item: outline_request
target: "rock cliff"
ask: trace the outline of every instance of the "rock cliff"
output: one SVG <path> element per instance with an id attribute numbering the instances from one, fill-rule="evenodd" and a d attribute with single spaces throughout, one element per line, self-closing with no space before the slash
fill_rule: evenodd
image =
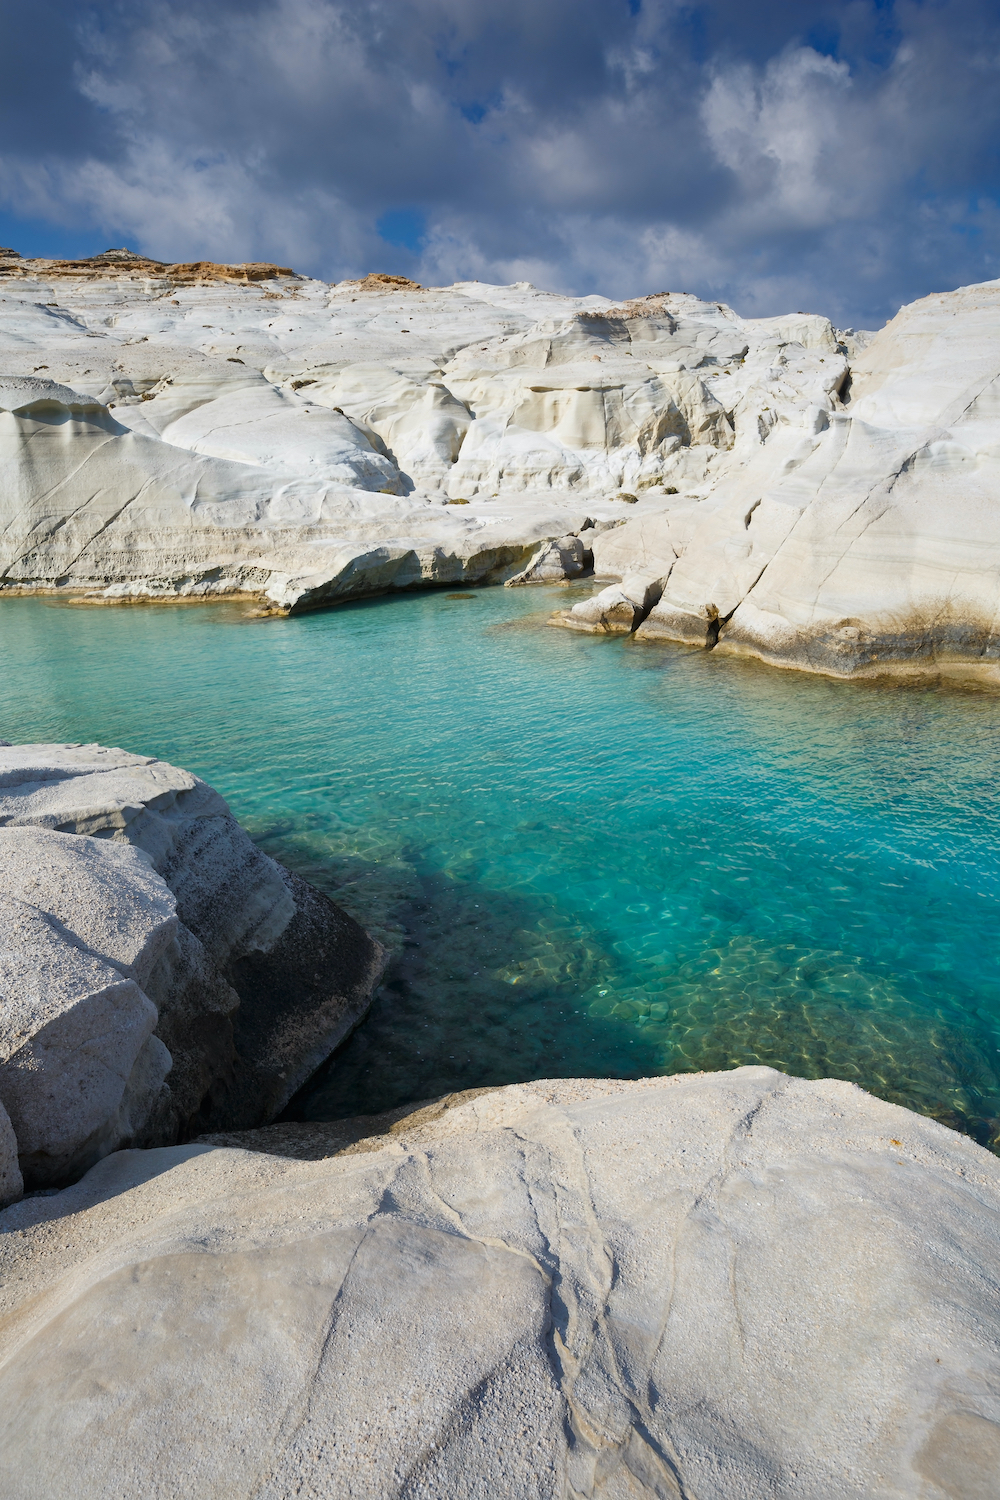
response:
<path id="1" fill-rule="evenodd" d="M 801 1082 L 761 1067 L 645 1081 L 536 1083 L 480 1093 L 392 1120 L 273 1128 L 242 1137 L 250 1151 L 203 1144 L 110 1156 L 72 1189 L 7 1208 L 0 1220 L 0 1488 L 10 1500 L 94 1500 L 109 1495 L 448 1497 L 484 1496 L 756 1500 L 878 1495 L 894 1500 L 993 1500 L 1000 1461 L 1000 1307 L 994 1270 L 1000 1250 L 1000 1162 L 966 1138 L 836 1081 Z"/>
<path id="2" fill-rule="evenodd" d="M 578 606 L 561 624 L 750 653 L 772 662 L 845 675 L 908 668 L 999 670 L 1000 283 L 988 283 L 916 302 L 876 335 L 840 333 L 818 315 L 745 320 L 725 306 L 674 293 L 621 303 L 473 283 L 433 289 L 378 275 L 329 287 L 277 267 L 165 266 L 116 250 L 87 262 L 0 262 L 0 589 L 75 589 L 104 597 L 250 594 L 282 612 L 422 584 L 574 577 L 585 554 L 602 584 L 621 582 L 621 596 Z"/>
<path id="3" fill-rule="evenodd" d="M 19 1193 L 21 1176 L 29 1187 L 68 1181 L 122 1143 L 163 1146 L 215 1125 L 250 1126 L 272 1118 L 364 1013 L 382 968 L 383 952 L 343 911 L 256 848 L 216 792 L 191 774 L 151 758 L 91 745 L 19 745 L 0 748 L 0 973 L 4 998 L 0 1020 L 0 1198 Z"/>

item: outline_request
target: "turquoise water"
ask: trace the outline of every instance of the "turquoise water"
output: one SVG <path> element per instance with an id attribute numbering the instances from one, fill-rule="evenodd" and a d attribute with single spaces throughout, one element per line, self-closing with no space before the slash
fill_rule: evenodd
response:
<path id="1" fill-rule="evenodd" d="M 839 1075 L 994 1143 L 1000 1136 L 1000 978 L 996 954 L 1000 887 L 1000 698 L 990 693 L 909 685 L 849 684 L 769 670 L 712 654 L 546 629 L 546 613 L 578 596 L 571 589 L 490 590 L 416 594 L 294 619 L 251 620 L 240 606 L 90 608 L 33 598 L 0 602 L 0 737 L 96 740 L 167 758 L 211 780 L 260 844 L 332 894 L 391 946 L 395 957 L 369 1018 L 294 1106 L 308 1119 L 366 1112 L 460 1088 L 541 1076 L 595 1074 L 626 1076 L 764 1062 L 807 1076 Z"/>

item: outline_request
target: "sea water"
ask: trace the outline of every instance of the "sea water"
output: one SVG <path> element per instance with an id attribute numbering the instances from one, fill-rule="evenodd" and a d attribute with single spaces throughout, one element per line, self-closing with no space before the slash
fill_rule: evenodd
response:
<path id="1" fill-rule="evenodd" d="M 290 619 L 256 619 L 241 605 L 90 607 L 42 598 L 0 601 L 0 735 L 10 740 L 93 740 L 172 760 L 215 784 L 259 845 L 329 893 L 390 947 L 393 958 L 368 1018 L 293 1104 L 295 1114 L 316 1119 L 371 1112 L 469 1087 L 560 1075 L 636 1076 L 764 1063 L 805 1077 L 839 1076 L 995 1144 L 1000 1140 L 1000 970 L 996 959 L 1000 886 L 1000 697 L 992 692 L 887 682 L 848 683 L 766 668 L 713 653 L 549 629 L 546 617 L 591 589 L 527 588 L 414 593 Z"/>

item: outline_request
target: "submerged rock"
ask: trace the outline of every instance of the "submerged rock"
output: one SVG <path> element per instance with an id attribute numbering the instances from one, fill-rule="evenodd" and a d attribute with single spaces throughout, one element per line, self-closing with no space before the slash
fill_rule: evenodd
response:
<path id="1" fill-rule="evenodd" d="M 6 1209 L 0 1221 L 0 1487 L 11 1500 L 96 1500 L 107 1495 L 261 1495 L 624 1497 L 797 1500 L 852 1495 L 988 1500 L 1000 1461 L 1000 1308 L 993 1270 L 1000 1248 L 1000 1162 L 968 1139 L 838 1081 L 804 1082 L 758 1067 L 637 1082 L 555 1081 L 487 1091 L 379 1120 L 276 1127 L 243 1137 L 247 1150 L 198 1145 L 111 1156 L 71 1189 Z"/>
<path id="2" fill-rule="evenodd" d="M 338 907 L 257 849 L 217 793 L 196 777 L 158 760 L 92 745 L 19 745 L 0 748 L 0 959 L 4 997 L 0 1020 L 0 1098 L 13 1127 L 24 1180 L 31 1187 L 70 1179 L 121 1144 L 160 1145 L 182 1140 L 210 1125 L 247 1126 L 272 1118 L 364 1013 L 382 968 L 383 951 Z"/>

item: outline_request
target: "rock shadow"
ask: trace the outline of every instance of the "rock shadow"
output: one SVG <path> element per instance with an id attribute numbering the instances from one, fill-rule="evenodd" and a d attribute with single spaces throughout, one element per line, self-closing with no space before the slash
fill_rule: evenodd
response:
<path id="1" fill-rule="evenodd" d="M 591 997 L 620 967 L 608 939 L 548 898 L 500 893 L 474 879 L 454 878 L 433 869 L 412 849 L 404 852 L 413 877 L 410 888 L 390 913 L 398 931 L 395 951 L 370 1011 L 348 1039 L 293 1098 L 282 1120 L 329 1120 L 379 1112 L 458 1091 L 551 1077 L 600 1076 L 635 1078 L 663 1072 L 663 1048 L 620 1020 L 590 1013 Z M 343 899 L 343 880 L 361 872 L 318 866 L 299 847 L 278 841 L 267 841 L 268 850 L 336 899 Z"/>

